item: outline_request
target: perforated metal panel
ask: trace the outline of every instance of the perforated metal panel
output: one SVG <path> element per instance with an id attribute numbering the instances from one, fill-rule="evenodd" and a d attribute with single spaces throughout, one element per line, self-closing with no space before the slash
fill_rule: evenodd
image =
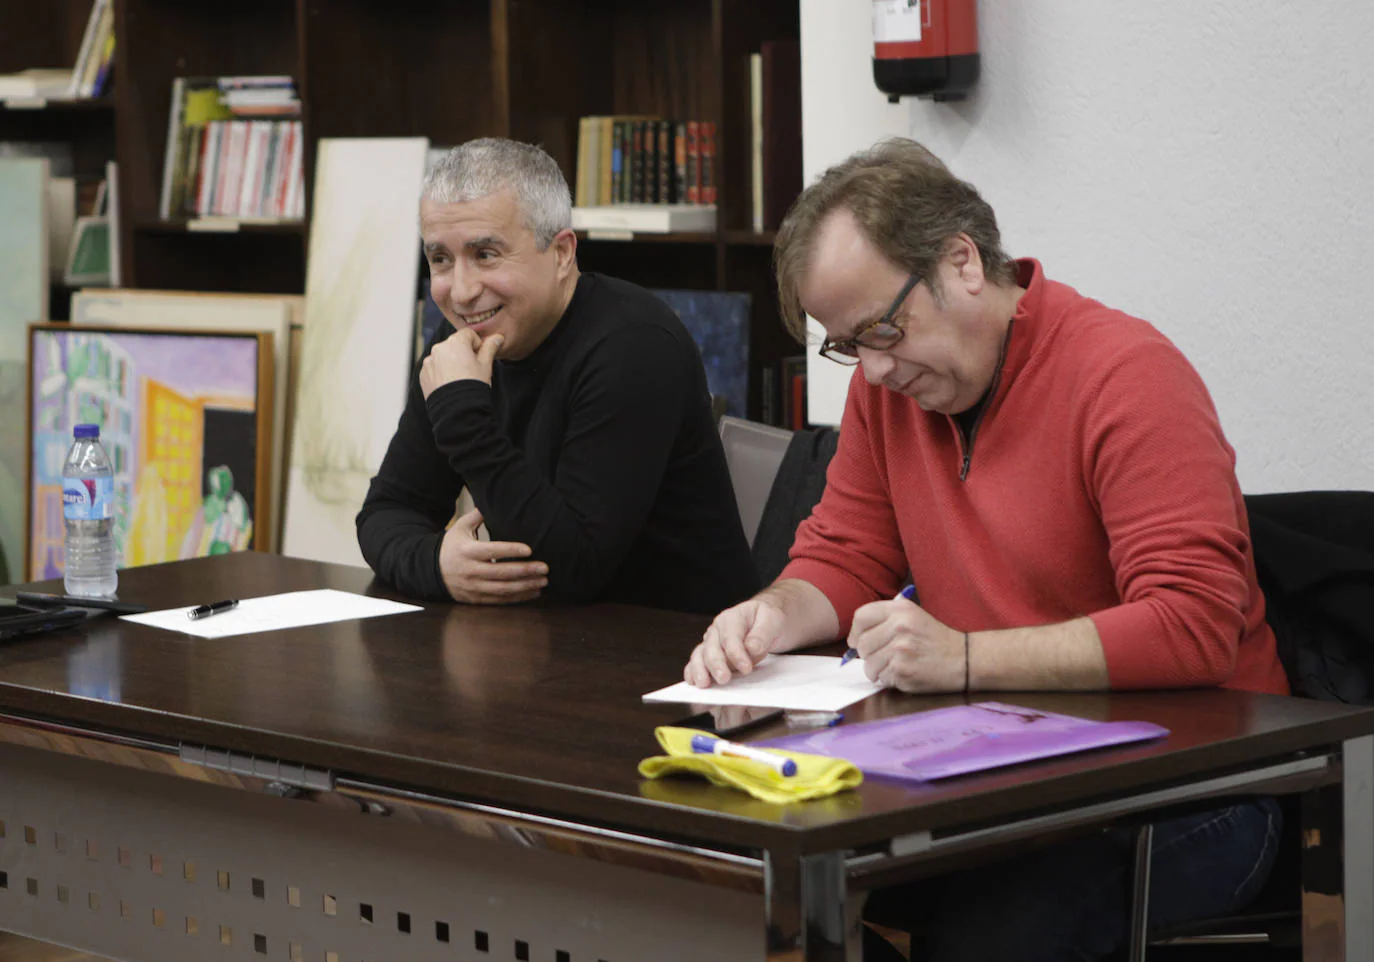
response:
<path id="1" fill-rule="evenodd" d="M 762 896 L 573 856 L 459 835 L 416 824 L 241 791 L 10 745 L 0 746 L 0 928 L 119 959 L 153 962 L 207 958 L 304 962 L 397 962 L 527 960 L 534 962 L 636 962 L 643 960 L 756 960 L 764 958 Z"/>

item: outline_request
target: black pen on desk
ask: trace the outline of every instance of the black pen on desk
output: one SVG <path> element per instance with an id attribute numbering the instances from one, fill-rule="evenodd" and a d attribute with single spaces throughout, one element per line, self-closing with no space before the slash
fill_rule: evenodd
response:
<path id="1" fill-rule="evenodd" d="M 197 620 L 236 608 L 240 602 L 236 600 L 225 600 L 197 607 L 187 612 L 188 619 Z"/>
<path id="2" fill-rule="evenodd" d="M 915 583 L 906 585 L 893 600 L 901 599 L 912 600 L 915 595 Z M 841 668 L 859 655 L 858 651 L 852 648 L 848 648 L 842 657 L 840 663 Z"/>

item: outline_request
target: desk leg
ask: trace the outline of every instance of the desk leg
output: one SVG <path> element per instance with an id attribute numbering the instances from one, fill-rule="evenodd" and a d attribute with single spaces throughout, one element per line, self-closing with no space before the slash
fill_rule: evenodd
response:
<path id="1" fill-rule="evenodd" d="M 1343 793 L 1344 853 L 1343 866 L 1346 962 L 1374 959 L 1374 735 L 1345 741 L 1343 749 Z"/>
<path id="2" fill-rule="evenodd" d="M 769 851 L 764 858 L 768 962 L 842 962 L 861 959 L 859 927 L 865 893 L 847 895 L 844 858 L 838 853 L 803 856 L 778 855 Z"/>
<path id="3" fill-rule="evenodd" d="M 1342 747 L 1342 783 L 1305 793 L 1302 797 L 1303 962 L 1362 962 L 1374 958 L 1374 735 L 1348 740 Z"/>

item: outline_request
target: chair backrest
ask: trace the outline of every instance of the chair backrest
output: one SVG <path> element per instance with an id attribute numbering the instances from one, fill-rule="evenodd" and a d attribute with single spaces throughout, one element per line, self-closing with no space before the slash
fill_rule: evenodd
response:
<path id="1" fill-rule="evenodd" d="M 1267 619 L 1275 632 L 1279 654 L 1294 693 L 1325 700 L 1374 705 L 1374 493 L 1358 491 L 1306 491 L 1245 496 L 1259 585 L 1265 594 Z"/>
<path id="2" fill-rule="evenodd" d="M 746 537 L 752 547 L 776 474 L 794 432 L 788 430 L 725 415 L 720 420 L 719 429 L 737 504 Z"/>

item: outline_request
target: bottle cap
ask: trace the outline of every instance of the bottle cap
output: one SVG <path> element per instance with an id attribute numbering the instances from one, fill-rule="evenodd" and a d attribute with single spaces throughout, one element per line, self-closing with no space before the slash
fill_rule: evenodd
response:
<path id="1" fill-rule="evenodd" d="M 77 439 L 98 439 L 100 436 L 99 426 L 94 424 L 79 424 L 74 426 L 74 437 Z"/>

